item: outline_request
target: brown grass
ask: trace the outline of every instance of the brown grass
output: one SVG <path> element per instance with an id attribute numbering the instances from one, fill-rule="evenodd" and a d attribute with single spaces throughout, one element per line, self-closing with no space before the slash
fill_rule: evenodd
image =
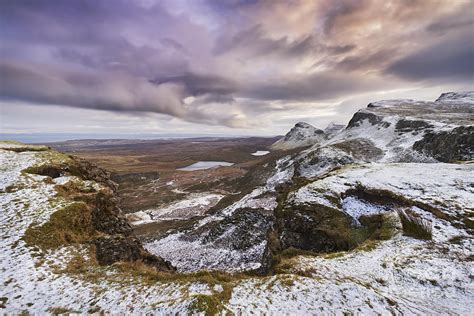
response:
<path id="1" fill-rule="evenodd" d="M 64 307 L 52 307 L 47 310 L 47 311 L 52 314 L 54 315 L 67 314 L 68 314 L 72 311 L 68 308 Z"/>
<path id="2" fill-rule="evenodd" d="M 398 212 L 402 224 L 403 230 L 404 235 L 423 240 L 432 240 L 432 223 L 429 221 L 423 219 L 418 215 L 409 209 L 405 209 Z"/>
<path id="3" fill-rule="evenodd" d="M 37 246 L 42 249 L 55 249 L 63 245 L 74 243 L 81 243 L 93 237 L 94 231 L 92 224 L 92 216 L 91 211 L 85 203 L 81 202 L 75 202 L 64 207 L 52 214 L 48 222 L 38 226 L 33 224 L 28 227 L 22 239 L 30 246 Z"/>

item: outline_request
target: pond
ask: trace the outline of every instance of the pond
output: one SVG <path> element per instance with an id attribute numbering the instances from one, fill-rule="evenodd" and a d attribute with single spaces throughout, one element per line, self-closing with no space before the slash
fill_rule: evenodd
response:
<path id="1" fill-rule="evenodd" d="M 186 167 L 176 169 L 178 170 L 187 171 L 191 171 L 207 169 L 223 166 L 231 166 L 235 164 L 233 163 L 222 161 L 200 161 Z"/>
<path id="2" fill-rule="evenodd" d="M 252 153 L 251 154 L 251 155 L 256 156 L 262 156 L 266 155 L 270 153 L 270 151 L 265 151 L 257 150 L 256 152 Z"/>

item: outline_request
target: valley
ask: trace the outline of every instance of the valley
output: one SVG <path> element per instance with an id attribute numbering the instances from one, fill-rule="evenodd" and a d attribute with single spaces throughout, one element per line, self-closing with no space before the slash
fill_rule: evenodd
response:
<path id="1" fill-rule="evenodd" d="M 152 140 L 94 140 L 70 141 L 47 144 L 53 148 L 86 159 L 111 172 L 111 179 L 119 184 L 117 193 L 122 210 L 133 225 L 136 233 L 140 238 L 157 238 L 170 231 L 191 225 L 215 209 L 231 203 L 248 193 L 257 185 L 264 182 L 255 175 L 267 169 L 271 169 L 277 159 L 288 153 L 278 151 L 271 152 L 267 150 L 278 138 L 204 138 Z"/>

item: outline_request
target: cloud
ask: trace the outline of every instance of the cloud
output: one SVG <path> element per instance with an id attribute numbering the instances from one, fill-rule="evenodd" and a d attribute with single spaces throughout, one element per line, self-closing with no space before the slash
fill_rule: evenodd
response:
<path id="1" fill-rule="evenodd" d="M 194 123 L 212 126 L 217 130 L 218 125 L 241 129 L 257 129 L 260 122 L 287 122 L 293 117 L 338 115 L 331 108 L 345 100 L 382 91 L 403 88 L 421 81 L 428 86 L 447 82 L 460 85 L 473 80 L 472 0 L 449 1 L 359 0 L 284 1 L 256 0 L 215 1 L 199 0 L 94 1 L 18 0 L 0 2 L 0 100 L 19 101 L 37 105 L 53 104 L 71 108 L 104 110 L 142 118 L 148 115 L 166 115 L 194 128 Z"/>
<path id="2" fill-rule="evenodd" d="M 448 38 L 429 47 L 424 48 L 398 60 L 387 68 L 386 72 L 394 74 L 406 79 L 442 81 L 451 80 L 462 80 L 474 83 L 474 34 L 471 30 L 455 38 Z"/>
<path id="3" fill-rule="evenodd" d="M 241 91 L 242 95 L 260 100 L 286 100 L 301 101 L 316 100 L 321 101 L 360 91 L 374 90 L 383 86 L 387 87 L 392 84 L 381 83 L 378 78 L 367 76 L 363 78 L 359 76 L 346 73 L 340 73 L 336 71 L 325 71 L 312 74 L 285 78 L 280 78 L 263 83 L 250 84 Z"/>
<path id="4" fill-rule="evenodd" d="M 182 102 L 184 88 L 178 84 L 167 83 L 159 85 L 153 84 L 144 79 L 125 76 L 108 76 L 103 74 L 80 72 L 70 72 L 33 65 L 2 62 L 0 66 L 0 94 L 4 99 L 29 101 L 33 103 L 44 104 L 66 105 L 76 107 L 115 111 L 141 111 L 167 114 L 180 117 L 185 115 L 185 109 Z"/>
<path id="5" fill-rule="evenodd" d="M 195 96 L 210 93 L 218 95 L 226 95 L 236 91 L 237 87 L 237 83 L 232 81 L 231 79 L 212 74 L 201 74 L 188 72 L 180 75 L 166 76 L 152 80 L 150 81 L 156 84 L 171 83 L 177 83 L 183 85 L 190 94 Z"/>

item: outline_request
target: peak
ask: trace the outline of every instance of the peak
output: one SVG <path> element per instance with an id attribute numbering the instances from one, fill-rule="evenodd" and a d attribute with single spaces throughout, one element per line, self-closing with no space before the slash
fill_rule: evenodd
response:
<path id="1" fill-rule="evenodd" d="M 344 124 L 340 124 L 335 122 L 331 122 L 326 126 L 325 130 L 337 128 L 344 127 L 346 126 Z"/>
<path id="2" fill-rule="evenodd" d="M 301 133 L 299 132 L 305 133 L 316 134 L 320 134 L 324 133 L 324 131 L 318 128 L 317 128 L 310 124 L 303 122 L 299 122 L 295 124 L 295 125 L 287 134 L 287 136 L 294 133 Z M 304 129 L 303 130 L 303 131 L 300 130 Z"/>
<path id="3" fill-rule="evenodd" d="M 295 124 L 295 127 L 300 128 L 316 128 L 310 124 L 309 124 L 305 122 L 299 122 Z"/>
<path id="4" fill-rule="evenodd" d="M 285 150 L 290 149 L 312 145 L 320 141 L 325 137 L 325 132 L 307 123 L 303 122 L 298 122 L 285 136 L 285 137 L 279 140 L 272 145 L 272 149 L 281 149 Z"/>

